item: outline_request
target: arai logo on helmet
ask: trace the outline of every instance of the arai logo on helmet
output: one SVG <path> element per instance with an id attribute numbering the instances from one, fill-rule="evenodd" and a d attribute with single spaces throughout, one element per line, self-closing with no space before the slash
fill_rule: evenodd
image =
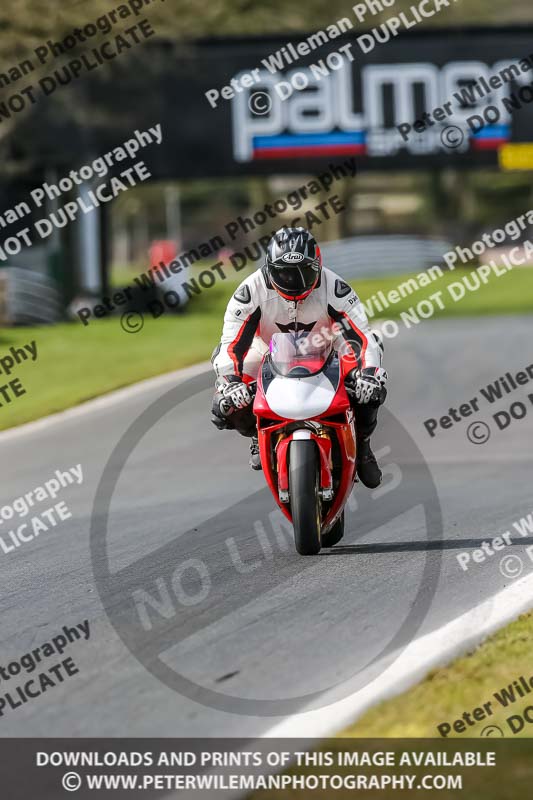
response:
<path id="1" fill-rule="evenodd" d="M 301 261 L 304 259 L 304 255 L 301 253 L 295 252 L 291 252 L 286 254 L 282 257 L 282 261 L 289 263 L 296 263 Z"/>

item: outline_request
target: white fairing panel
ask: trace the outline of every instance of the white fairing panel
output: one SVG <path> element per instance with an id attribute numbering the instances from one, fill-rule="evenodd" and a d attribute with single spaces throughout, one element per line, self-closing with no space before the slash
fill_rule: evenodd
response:
<path id="1" fill-rule="evenodd" d="M 322 372 L 315 375 L 304 378 L 275 377 L 270 384 L 266 392 L 266 399 L 273 412 L 286 419 L 300 420 L 312 418 L 326 412 L 335 397 L 335 391 L 330 381 Z"/>

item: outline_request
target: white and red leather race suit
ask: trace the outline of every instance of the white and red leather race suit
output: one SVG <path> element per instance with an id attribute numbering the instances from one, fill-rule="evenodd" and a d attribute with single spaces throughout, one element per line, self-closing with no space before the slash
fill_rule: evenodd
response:
<path id="1" fill-rule="evenodd" d="M 241 377 L 246 383 L 255 380 L 262 358 L 274 333 L 299 330 L 322 333 L 333 328 L 338 342 L 346 341 L 353 352 L 356 367 L 382 367 L 382 347 L 371 331 L 364 308 L 355 291 L 341 278 L 329 269 L 323 268 L 317 285 L 307 297 L 298 301 L 284 299 L 271 285 L 265 268 L 253 273 L 242 282 L 228 303 L 225 315 L 221 340 L 213 355 L 212 361 L 217 377 L 221 379 L 233 375 Z"/>

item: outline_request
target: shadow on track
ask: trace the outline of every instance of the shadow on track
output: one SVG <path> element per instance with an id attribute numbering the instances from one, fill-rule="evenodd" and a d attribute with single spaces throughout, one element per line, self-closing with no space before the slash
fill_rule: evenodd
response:
<path id="1" fill-rule="evenodd" d="M 477 548 L 481 546 L 488 539 L 468 539 L 464 540 L 448 540 L 404 542 L 378 543 L 363 545 L 337 545 L 330 549 L 325 548 L 318 554 L 321 556 L 380 553 L 397 552 L 407 552 Z M 511 542 L 511 546 L 518 546 L 533 544 L 533 537 L 529 537 Z"/>

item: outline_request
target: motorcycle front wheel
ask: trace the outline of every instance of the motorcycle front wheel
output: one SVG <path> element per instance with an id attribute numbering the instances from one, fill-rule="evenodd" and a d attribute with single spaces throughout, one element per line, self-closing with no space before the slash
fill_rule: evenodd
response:
<path id="1" fill-rule="evenodd" d="M 315 443 L 311 440 L 292 440 L 289 449 L 289 486 L 290 502 L 296 550 L 301 555 L 317 555 L 321 549 L 320 530 L 319 471 L 318 453 Z"/>

